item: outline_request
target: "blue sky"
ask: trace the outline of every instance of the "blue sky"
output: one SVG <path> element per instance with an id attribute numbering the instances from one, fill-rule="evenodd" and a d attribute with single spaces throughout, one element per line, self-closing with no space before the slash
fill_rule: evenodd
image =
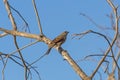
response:
<path id="1" fill-rule="evenodd" d="M 106 0 L 36 0 L 38 10 L 44 34 L 48 37 L 48 38 L 53 39 L 62 32 L 66 30 L 70 32 L 67 39 L 66 43 L 62 45 L 63 48 L 69 52 L 73 59 L 77 61 L 77 60 L 81 59 L 90 54 L 99 54 L 102 52 L 99 50 L 105 50 L 108 46 L 103 38 L 99 38 L 101 37 L 91 34 L 88 35 L 79 40 L 77 39 L 71 39 L 72 37 L 71 35 L 75 33 L 79 33 L 90 29 L 96 31 L 103 33 L 105 32 L 103 31 L 98 28 L 86 18 L 80 15 L 80 13 L 84 13 L 93 19 L 96 23 L 106 27 L 110 27 L 110 20 L 106 15 L 111 13 L 111 9 Z M 54 49 L 52 49 L 51 53 L 37 63 L 33 65 L 38 67 L 37 68 L 37 69 L 40 73 L 41 79 L 44 80 L 80 80 L 79 76 L 78 76 L 67 62 L 63 60 L 62 56 Z M 11 5 L 20 12 L 27 22 L 28 22 L 31 33 L 38 34 L 39 34 L 39 31 L 34 11 L 32 4 L 32 0 L 20 0 L 16 1 L 12 0 L 9 0 L 10 4 Z M 40 42 L 36 44 L 23 50 L 22 51 L 23 54 L 26 61 L 31 62 L 43 54 L 44 54 L 47 49 L 47 45 L 43 43 Z M 6 75 L 6 80 L 23 80 L 23 68 L 20 67 L 16 64 L 9 60 L 8 64 L 5 71 Z M 5 53 L 9 53 L 15 50 L 15 47 L 13 41 L 13 37 L 11 36 L 7 36 L 5 37 L 0 39 L 0 47 L 0 51 Z M 2 0 L 0 2 L 0 27 L 2 27 L 8 29 L 12 29 L 11 24 L 9 20 L 3 3 Z M 97 63 L 89 61 L 85 61 L 81 62 L 77 62 L 88 75 L 93 71 L 97 64 Z M 22 30 L 22 27 L 24 27 L 24 23 L 18 15 L 13 11 L 14 16 L 19 30 Z M 23 37 L 18 37 L 19 48 L 31 42 L 31 39 L 21 38 Z M 33 80 L 38 80 L 38 78 L 35 74 L 33 76 Z M 98 74 L 96 74 L 95 80 L 99 78 Z M 103 80 L 106 79 L 106 76 L 103 76 Z M 109 30 L 108 34 L 111 35 L 111 33 Z M 0 70 L 2 67 L 4 66 L 0 66 Z M 1 80 L 1 76 L 0 75 L 0 80 Z M 0 64 L 2 64 L 1 61 Z"/>

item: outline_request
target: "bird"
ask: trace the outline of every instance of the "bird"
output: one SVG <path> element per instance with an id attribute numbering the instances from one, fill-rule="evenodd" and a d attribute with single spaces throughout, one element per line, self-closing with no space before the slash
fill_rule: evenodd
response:
<path id="1" fill-rule="evenodd" d="M 70 32 L 67 31 L 65 31 L 59 35 L 54 39 L 52 40 L 48 46 L 48 49 L 46 53 L 44 54 L 48 55 L 53 47 L 56 45 L 60 47 L 66 40 L 67 34 Z"/>
<path id="2" fill-rule="evenodd" d="M 44 56 L 49 54 L 52 48 L 56 45 L 59 47 L 66 41 L 67 35 L 69 32 L 67 31 L 65 31 L 59 35 L 48 44 L 48 49 L 46 53 L 41 56 L 36 60 L 33 62 L 31 63 L 34 64 L 35 63 L 44 57 Z"/>

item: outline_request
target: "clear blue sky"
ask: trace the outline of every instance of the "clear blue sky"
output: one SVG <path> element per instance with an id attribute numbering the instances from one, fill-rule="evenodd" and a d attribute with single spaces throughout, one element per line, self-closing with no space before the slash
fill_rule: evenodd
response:
<path id="1" fill-rule="evenodd" d="M 39 13 L 44 34 L 51 39 L 52 39 L 58 35 L 62 32 L 66 30 L 70 32 L 67 39 L 66 43 L 61 46 L 66 50 L 67 50 L 74 60 L 78 60 L 81 59 L 90 54 L 99 54 L 102 52 L 99 50 L 106 50 L 107 46 L 108 46 L 103 38 L 101 38 L 92 34 L 88 35 L 80 40 L 75 39 L 71 39 L 71 35 L 75 33 L 79 33 L 90 29 L 93 30 L 104 33 L 103 31 L 99 29 L 87 19 L 84 17 L 80 15 L 80 13 L 84 13 L 92 18 L 97 23 L 103 26 L 110 27 L 110 21 L 108 17 L 106 15 L 111 13 L 111 9 L 106 0 L 36 0 L 37 6 Z M 44 80 L 80 80 L 79 76 L 78 76 L 67 62 L 63 60 L 62 56 L 54 49 L 52 49 L 51 53 L 37 63 L 33 65 L 38 67 L 37 68 L 37 69 L 40 73 L 41 79 Z M 11 5 L 20 12 L 27 22 L 28 22 L 31 33 L 38 34 L 39 34 L 39 29 L 38 29 L 34 11 L 32 4 L 32 0 L 16 0 L 18 1 L 13 0 L 9 0 L 10 4 Z M 27 48 L 24 50 L 22 50 L 24 57 L 26 61 L 31 62 L 43 54 L 44 54 L 47 49 L 47 45 L 41 42 Z M 23 68 L 19 67 L 18 65 L 9 60 L 8 64 L 5 71 L 6 80 L 23 80 Z M 5 53 L 9 53 L 15 50 L 15 46 L 13 44 L 13 37 L 11 36 L 7 36 L 5 37 L 0 39 L 0 51 Z M 10 22 L 4 5 L 2 0 L 0 2 L 0 27 L 2 27 L 8 29 L 12 29 L 11 23 Z M 84 62 L 78 62 L 79 66 L 89 75 L 94 69 L 97 64 L 96 62 L 86 61 L 88 62 L 82 61 Z M 24 27 L 24 24 L 20 17 L 13 11 L 13 14 L 15 18 L 19 30 L 22 30 L 22 27 Z M 18 37 L 19 48 L 31 42 L 31 39 L 21 38 L 23 37 Z M 33 72 L 33 80 L 38 80 L 38 78 Z M 95 80 L 99 79 L 99 75 L 97 74 L 95 78 Z M 103 76 L 103 80 L 105 80 L 107 76 Z M 3 66 L 0 66 L 1 70 Z M 0 75 L 0 80 L 2 79 Z M 3 63 L 1 62 L 0 62 L 1 65 Z"/>

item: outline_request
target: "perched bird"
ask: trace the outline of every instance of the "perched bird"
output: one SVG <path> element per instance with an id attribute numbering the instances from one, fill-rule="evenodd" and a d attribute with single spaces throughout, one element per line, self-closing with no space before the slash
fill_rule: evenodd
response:
<path id="1" fill-rule="evenodd" d="M 41 56 L 36 60 L 31 64 L 34 64 L 35 63 L 44 57 L 44 56 L 49 54 L 51 49 L 56 45 L 60 47 L 65 41 L 68 33 L 70 32 L 67 31 L 65 31 L 62 33 L 50 42 L 50 44 L 48 44 L 48 49 L 46 53 Z"/>
<path id="2" fill-rule="evenodd" d="M 67 31 L 65 31 L 62 33 L 54 39 L 52 40 L 48 46 L 48 49 L 46 53 L 45 52 L 46 55 L 50 53 L 51 49 L 56 45 L 60 47 L 65 41 L 68 33 L 70 32 Z"/>

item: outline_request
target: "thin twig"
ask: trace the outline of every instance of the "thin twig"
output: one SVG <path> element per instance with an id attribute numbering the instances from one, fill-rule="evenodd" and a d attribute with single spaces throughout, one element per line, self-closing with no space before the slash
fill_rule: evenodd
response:
<path id="1" fill-rule="evenodd" d="M 41 56 L 30 64 L 29 66 L 30 66 L 34 64 L 40 60 L 45 56 L 47 55 L 45 54 Z"/>
<path id="2" fill-rule="evenodd" d="M 28 26 L 28 24 L 24 18 L 19 12 L 20 11 L 18 11 L 10 5 L 9 5 L 11 9 L 12 9 L 19 15 L 21 19 L 25 22 L 26 26 Z"/>
<path id="3" fill-rule="evenodd" d="M 24 67 L 24 72 L 25 70 L 24 74 L 25 80 L 27 80 L 27 69 L 28 69 L 26 65 L 25 61 L 20 50 L 19 49 L 16 38 L 16 36 L 14 36 L 14 42 L 19 54 L 23 63 Z"/>
<path id="4" fill-rule="evenodd" d="M 40 29 L 40 34 L 43 35 L 42 28 L 39 15 L 37 9 L 36 5 L 35 0 L 32 0 L 33 5 L 35 12 L 38 23 L 39 31 Z"/>
<path id="5" fill-rule="evenodd" d="M 111 30 L 115 30 L 115 24 L 113 14 L 112 13 L 109 15 L 106 16 L 109 17 L 111 22 L 111 28 L 112 26 Z"/>
<path id="6" fill-rule="evenodd" d="M 28 66 L 29 70 L 30 69 L 33 69 L 38 76 L 39 78 L 39 80 L 41 80 L 40 74 L 39 73 L 32 65 L 27 62 L 25 62 Z M 21 66 L 24 67 L 24 66 L 11 57 L 9 58 L 12 59 L 14 61 L 16 61 L 14 62 Z M 16 58 L 21 60 L 21 58 L 17 56 L 13 55 L 10 55 Z M 28 71 L 31 72 L 30 70 Z M 28 72 L 28 74 L 29 74 L 29 73 Z"/>
<path id="7" fill-rule="evenodd" d="M 93 56 L 99 56 L 97 57 L 102 56 L 106 56 L 103 54 L 91 54 L 93 55 L 89 55 L 85 57 L 85 58 Z M 113 56 L 107 55 L 107 57 L 111 57 Z"/>
<path id="8" fill-rule="evenodd" d="M 103 30 L 107 29 L 111 29 L 109 27 L 105 27 L 98 24 L 90 17 L 84 13 L 80 13 L 80 15 L 84 16 L 86 18 L 93 24 L 97 27 Z"/>
<path id="9" fill-rule="evenodd" d="M 2 80 L 5 80 L 4 71 L 6 67 L 8 60 L 8 56 L 4 64 L 4 66 L 2 70 Z"/>
<path id="10" fill-rule="evenodd" d="M 12 9 L 19 15 L 17 16 L 21 16 L 20 17 L 23 21 L 28 29 L 29 34 L 30 32 L 29 26 L 27 22 L 24 18 L 20 13 L 19 11 L 14 8 L 10 5 L 9 5 L 11 9 Z"/>
<path id="11" fill-rule="evenodd" d="M 2 56 L 3 53 L 0 52 L 0 56 L 3 64 L 4 66 L 5 62 Z"/>
<path id="12" fill-rule="evenodd" d="M 2 52 L 1 56 L 4 55 L 2 56 L 6 56 L 2 58 L 8 58 L 13 61 L 17 64 L 22 67 L 23 67 L 25 66 L 20 63 L 21 62 L 16 61 L 16 59 L 13 59 L 16 58 L 20 60 L 21 60 L 21 58 L 15 55 L 8 56 L 10 55 L 8 54 L 3 54 Z M 32 78 L 32 74 L 30 70 L 30 69 L 34 69 L 32 70 L 35 71 L 35 72 L 38 76 L 39 80 L 41 80 L 41 78 L 39 72 L 31 65 L 27 62 L 25 62 L 28 66 L 29 67 L 28 70 L 29 72 L 27 73 L 31 75 Z M 6 61 L 5 63 L 4 61 L 4 67 L 5 65 Z M 15 57 L 13 58 L 11 57 Z M 1 53 L 1 52 L 0 51 L 0 53 Z M 8 59 L 6 59 L 6 60 L 7 60 Z M 4 73 L 4 72 L 3 71 L 3 73 Z"/>
<path id="13" fill-rule="evenodd" d="M 24 46 L 21 48 L 20 48 L 17 50 L 10 53 L 9 52 L 9 56 L 14 54 L 18 52 L 18 50 L 22 50 L 32 45 L 37 43 L 38 42 L 40 41 L 38 40 L 37 40 L 33 42 Z"/>
<path id="14" fill-rule="evenodd" d="M 116 61 L 118 61 L 120 56 L 120 50 L 116 56 Z M 115 72 L 116 66 L 115 62 L 114 64 L 113 62 L 113 67 L 112 68 L 113 72 Z"/>

